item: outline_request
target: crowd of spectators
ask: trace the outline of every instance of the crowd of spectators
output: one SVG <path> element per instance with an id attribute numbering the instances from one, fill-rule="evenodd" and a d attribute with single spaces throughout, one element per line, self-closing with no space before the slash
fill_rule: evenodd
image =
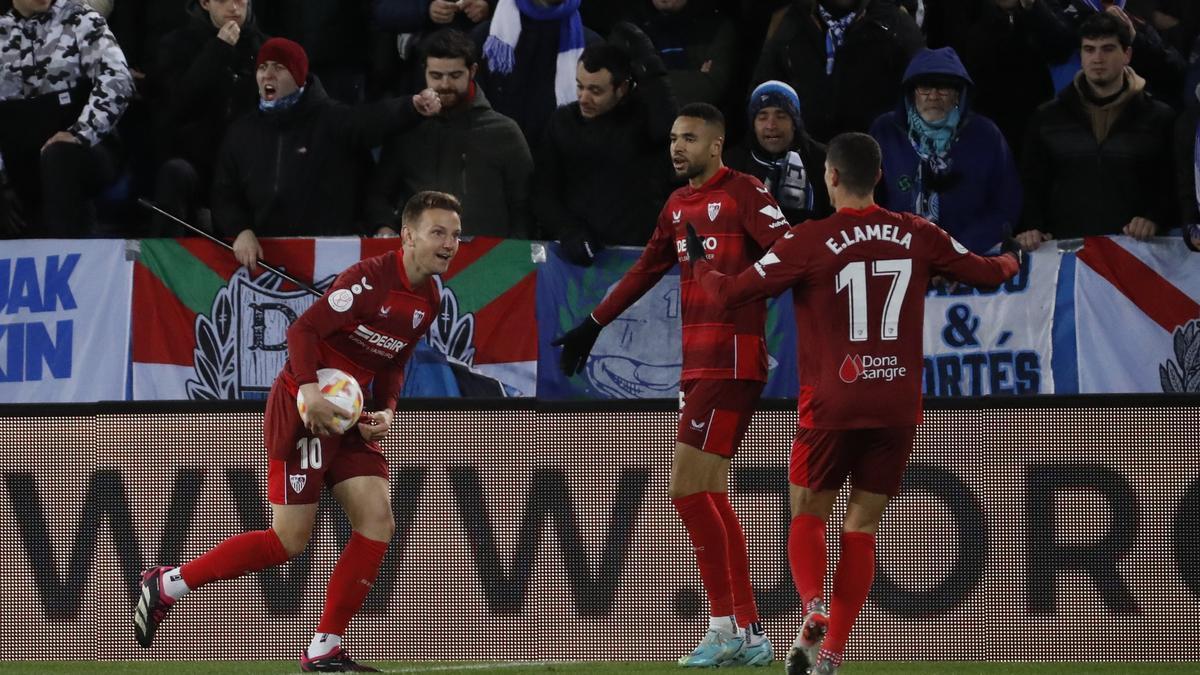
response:
<path id="1" fill-rule="evenodd" d="M 1029 250 L 1046 240 L 1121 233 L 1141 239 L 1180 232 L 1191 249 L 1200 247 L 1200 3 L 1185 0 L 309 0 L 0 0 L 0 238 L 184 236 L 178 225 L 134 206 L 143 196 L 188 222 L 234 241 L 239 261 L 254 265 L 260 236 L 395 235 L 399 205 L 418 190 L 447 190 L 462 199 L 466 234 L 557 240 L 564 258 L 586 266 L 605 245 L 643 245 L 673 184 L 667 150 L 669 130 L 679 106 L 700 101 L 718 105 L 730 121 L 725 163 L 762 179 L 793 224 L 831 213 L 823 183 L 824 143 L 841 131 L 869 131 L 883 147 L 884 176 L 877 197 L 886 208 L 917 213 L 939 224 L 972 250 L 987 252 L 1011 235 Z"/>

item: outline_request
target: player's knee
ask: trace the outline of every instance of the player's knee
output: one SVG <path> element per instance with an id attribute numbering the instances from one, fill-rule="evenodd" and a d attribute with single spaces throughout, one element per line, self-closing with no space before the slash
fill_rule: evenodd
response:
<path id="1" fill-rule="evenodd" d="M 827 520 L 832 510 L 833 503 L 836 499 L 836 491 L 814 491 L 793 484 L 789 488 L 791 512 L 792 517 L 804 515 L 812 515 Z"/>
<path id="2" fill-rule="evenodd" d="M 877 532 L 881 518 L 873 518 L 862 515 L 863 514 L 856 515 L 848 513 L 843 525 L 843 531 L 848 532 L 874 534 Z"/>
<path id="3" fill-rule="evenodd" d="M 298 555 L 304 551 L 311 536 L 312 528 L 311 523 L 307 527 L 300 525 L 281 526 L 277 523 L 274 528 L 279 540 L 287 554 L 289 559 Z"/>
<path id="4" fill-rule="evenodd" d="M 395 521 L 390 509 L 373 513 L 362 519 L 356 528 L 362 535 L 374 540 L 387 542 L 391 540 L 395 532 Z"/>
<path id="5" fill-rule="evenodd" d="M 302 534 L 293 532 L 277 532 L 289 559 L 293 558 L 302 553 L 305 549 L 309 540 L 309 533 L 306 532 Z"/>

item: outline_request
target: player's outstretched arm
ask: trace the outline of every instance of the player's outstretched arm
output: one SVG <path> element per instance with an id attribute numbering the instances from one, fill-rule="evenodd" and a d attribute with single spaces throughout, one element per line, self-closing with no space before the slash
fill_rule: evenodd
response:
<path id="1" fill-rule="evenodd" d="M 1010 238 L 1002 244 L 1002 254 L 994 256 L 981 256 L 954 248 L 958 244 L 945 235 L 947 242 L 942 258 L 934 267 L 934 272 L 943 273 L 952 279 L 981 288 L 994 288 L 1016 275 L 1020 269 L 1023 252 L 1016 240 Z"/>
<path id="2" fill-rule="evenodd" d="M 560 368 L 565 375 L 569 377 L 580 373 L 584 370 L 588 358 L 602 327 L 593 317 L 590 313 L 579 325 L 553 341 L 552 345 L 561 347 Z"/>
<path id="3" fill-rule="evenodd" d="M 776 296 L 800 280 L 800 268 L 784 263 L 775 251 L 779 246 L 771 248 L 758 262 L 736 275 L 728 275 L 718 271 L 709 263 L 702 242 L 690 222 L 687 226 L 687 237 L 686 244 L 688 259 L 692 266 L 693 275 L 698 281 L 705 292 L 727 308 L 734 308 L 761 299 Z"/>

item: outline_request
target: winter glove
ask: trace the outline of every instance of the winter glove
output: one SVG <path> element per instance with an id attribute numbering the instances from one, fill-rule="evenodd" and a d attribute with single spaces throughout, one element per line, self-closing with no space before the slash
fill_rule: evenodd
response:
<path id="1" fill-rule="evenodd" d="M 809 210 L 809 193 L 810 187 L 806 170 L 802 160 L 797 152 L 790 151 L 779 161 L 778 185 L 773 187 L 773 195 L 783 208 L 798 210 Z"/>
<path id="2" fill-rule="evenodd" d="M 657 49 L 647 35 L 634 24 L 622 21 L 615 25 L 608 39 L 609 43 L 621 49 L 630 55 L 634 81 L 639 82 L 644 81 L 649 78 L 666 76 L 667 71 Z"/>
<path id="3" fill-rule="evenodd" d="M 1002 240 L 1000 251 L 1001 255 L 1010 255 L 1015 259 L 1019 267 L 1023 264 L 1024 252 L 1020 245 L 1014 237 L 1009 236 Z"/>
<path id="4" fill-rule="evenodd" d="M 595 259 L 601 248 L 597 243 L 593 241 L 584 233 L 574 233 L 564 237 L 560 241 L 560 255 L 573 265 L 584 267 L 589 267 L 594 263 Z"/>
<path id="5" fill-rule="evenodd" d="M 689 222 L 686 227 L 687 231 L 686 242 L 686 250 L 689 263 L 693 264 L 698 261 L 706 258 L 703 242 L 698 235 L 693 225 Z"/>
<path id="6" fill-rule="evenodd" d="M 593 346 L 602 328 L 589 314 L 580 324 L 552 342 L 553 346 L 563 347 L 560 359 L 560 368 L 564 375 L 569 377 L 583 372 Z"/>

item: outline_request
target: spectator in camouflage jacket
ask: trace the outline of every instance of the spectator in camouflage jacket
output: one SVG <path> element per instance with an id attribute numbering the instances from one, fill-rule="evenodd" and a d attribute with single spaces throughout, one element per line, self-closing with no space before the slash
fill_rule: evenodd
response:
<path id="1" fill-rule="evenodd" d="M 97 234 L 91 200 L 116 174 L 113 131 L 135 87 L 123 54 L 101 14 L 69 0 L 0 0 L 0 153 L 8 182 L 7 197 L 0 206 L 0 228 L 8 224 L 10 237 L 22 221 L 24 236 L 65 238 Z"/>

